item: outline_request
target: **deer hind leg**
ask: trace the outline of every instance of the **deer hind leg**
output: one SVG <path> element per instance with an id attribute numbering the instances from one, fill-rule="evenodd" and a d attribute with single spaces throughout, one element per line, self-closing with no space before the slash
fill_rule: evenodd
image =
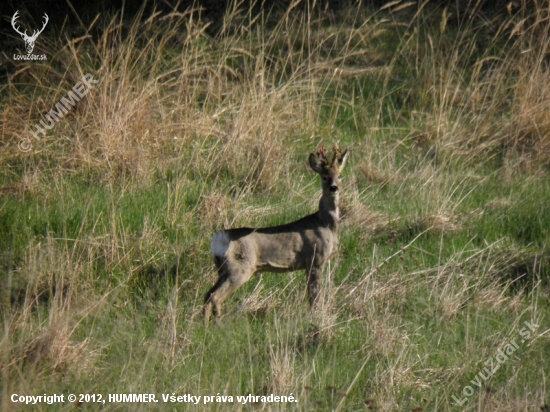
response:
<path id="1" fill-rule="evenodd" d="M 224 284 L 227 280 L 227 275 L 219 272 L 219 277 L 217 281 L 213 287 L 208 291 L 205 297 L 204 314 L 204 318 L 206 323 L 208 323 L 213 311 L 218 319 L 219 318 L 221 309 L 216 295 L 218 291 Z"/>
<path id="2" fill-rule="evenodd" d="M 250 279 L 254 271 L 250 268 L 247 268 L 240 265 L 231 264 L 231 262 L 225 262 L 224 264 L 218 266 L 219 276 L 218 280 L 205 296 L 205 308 L 204 306 L 205 321 L 208 322 L 213 310 L 218 320 L 221 315 L 221 307 L 224 301 L 236 290 L 243 284 Z"/>

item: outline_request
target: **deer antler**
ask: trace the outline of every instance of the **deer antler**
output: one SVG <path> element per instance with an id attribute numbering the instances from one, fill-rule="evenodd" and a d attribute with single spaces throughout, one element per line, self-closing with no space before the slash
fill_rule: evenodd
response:
<path id="1" fill-rule="evenodd" d="M 28 36 L 26 32 L 28 31 L 26 30 L 23 32 L 20 31 L 20 26 L 16 26 L 16 21 L 19 17 L 19 11 L 16 11 L 11 20 L 12 26 L 17 33 L 20 34 L 25 41 L 32 41 L 36 40 L 39 34 L 44 30 L 46 26 L 49 21 L 49 17 L 45 12 L 44 15 L 45 20 L 43 23 L 43 27 L 39 30 L 34 30 L 33 34 L 32 36 Z"/>
<path id="2" fill-rule="evenodd" d="M 45 12 L 44 14 L 45 20 L 43 24 L 43 27 L 38 31 L 36 31 L 34 32 L 32 37 L 35 38 L 44 30 L 46 26 L 49 21 L 49 18 L 47 14 Z"/>
<path id="3" fill-rule="evenodd" d="M 331 162 L 331 166 L 332 165 L 338 160 L 341 159 L 342 155 L 341 151 L 336 144 L 335 146 L 334 144 L 333 151 L 333 158 Z"/>
<path id="4" fill-rule="evenodd" d="M 17 19 L 19 16 L 19 11 L 15 11 L 17 12 L 13 15 L 11 22 L 12 26 L 16 32 L 22 36 L 24 38 L 28 37 L 26 33 L 26 29 L 24 33 L 20 31 L 19 26 L 17 28 L 15 24 Z"/>

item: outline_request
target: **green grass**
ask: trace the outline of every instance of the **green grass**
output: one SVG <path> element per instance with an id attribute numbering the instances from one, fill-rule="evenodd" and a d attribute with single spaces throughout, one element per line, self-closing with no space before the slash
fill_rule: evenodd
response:
<path id="1" fill-rule="evenodd" d="M 77 48 L 63 47 L 63 40 L 47 40 L 65 58 L 12 73 L 11 84 L 2 85 L 5 132 L 0 160 L 0 364 L 3 410 L 27 410 L 33 407 L 11 402 L 11 395 L 70 394 L 155 393 L 159 402 L 151 408 L 146 404 L 80 404 L 82 410 L 272 410 L 539 411 L 548 405 L 550 287 L 550 186 L 548 175 L 547 87 L 550 76 L 543 59 L 519 53 L 528 46 L 543 52 L 545 42 L 535 35 L 547 22 L 541 14 L 528 14 L 533 24 L 505 42 L 496 27 L 509 36 L 520 15 L 495 16 L 488 26 L 451 19 L 444 25 L 445 11 L 427 7 L 417 14 L 396 5 L 385 10 L 349 9 L 328 19 L 293 8 L 242 30 L 253 18 L 244 11 L 228 12 L 226 32 L 213 36 L 197 21 L 179 16 L 131 22 L 132 30 L 118 33 L 114 21 L 100 19 L 99 25 L 115 31 L 95 32 Z M 210 255 L 210 236 L 222 227 L 267 226 L 290 222 L 316 210 L 320 194 L 318 178 L 307 168 L 306 156 L 320 145 L 335 145 L 352 150 L 344 175 L 340 251 L 326 269 L 322 303 L 314 313 L 307 306 L 305 274 L 258 274 L 225 302 L 222 323 L 205 326 L 202 317 L 203 296 L 217 279 Z M 17 141 L 38 118 L 37 95 L 50 107 L 80 78 L 80 67 L 101 81 L 74 115 L 61 120 L 28 154 L 17 150 Z M 518 337 L 525 320 L 540 326 L 480 388 L 471 383 L 502 347 Z M 234 397 L 234 403 L 213 402 L 206 406 L 163 402 L 161 394 Z M 293 394 L 298 403 L 241 405 L 236 396 Z M 463 399 L 466 385 L 474 390 L 461 407 L 451 397 Z M 478 68 L 494 57 L 492 71 Z M 66 403 L 52 409 L 65 411 L 74 407 Z"/>

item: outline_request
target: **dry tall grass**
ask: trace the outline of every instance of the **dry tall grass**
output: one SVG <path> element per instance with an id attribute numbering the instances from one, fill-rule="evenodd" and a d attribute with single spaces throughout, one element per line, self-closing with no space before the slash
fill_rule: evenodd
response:
<path id="1" fill-rule="evenodd" d="M 539 5 L 531 15 L 527 6 L 504 20 L 500 14 L 483 27 L 466 23 L 455 34 L 456 16 L 446 9 L 441 15 L 440 33 L 420 29 L 415 23 L 423 9 L 412 15 L 393 54 L 373 44 L 402 22 L 398 12 L 393 21 L 352 7 L 344 16 L 313 9 L 309 14 L 295 3 L 280 16 L 246 13 L 236 4 L 229 9 L 216 38 L 208 34 L 209 24 L 202 21 L 200 10 L 145 16 L 140 12 L 129 26 L 119 15 L 109 19 L 99 17 L 75 40 L 50 39 L 45 49 L 56 52 L 54 64 L 17 63 L 5 89 L 9 97 L 2 106 L 4 120 L 1 137 L 7 149 L 3 159 L 43 155 L 71 170 L 93 170 L 104 181 L 134 176 L 146 182 L 154 171 L 193 164 L 194 174 L 208 179 L 228 173 L 246 189 L 270 190 L 282 179 L 295 136 L 313 136 L 333 125 L 340 112 L 351 109 L 356 127 L 393 127 L 378 116 L 371 117 L 373 105 L 379 113 L 390 107 L 390 116 L 398 121 L 408 116 L 412 139 L 438 153 L 459 155 L 472 160 L 491 151 L 524 168 L 546 167 L 549 150 L 547 116 L 549 98 L 545 87 L 549 74 L 546 65 L 548 22 L 548 8 Z M 101 82 L 39 142 L 29 135 L 29 130 L 88 72 Z M 363 85 L 351 96 L 343 90 L 348 81 L 363 75 L 387 88 L 373 101 L 363 95 L 369 85 Z M 408 89 L 395 93 L 390 85 L 402 66 L 413 74 Z M 33 144 L 32 153 L 22 154 L 15 148 L 19 140 L 29 138 Z M 320 119 L 326 91 L 337 90 L 325 117 Z M 366 136 L 364 149 L 372 150 L 372 138 Z M 266 21 L 276 21 L 275 27 L 266 29 Z M 405 104 L 392 101 L 395 94 Z M 380 59 L 392 57 L 386 66 Z"/>
<path id="2" fill-rule="evenodd" d="M 195 175 L 208 179 L 229 174 L 246 189 L 270 190 L 281 179 L 291 152 L 287 147 L 295 136 L 309 136 L 319 129 L 319 113 L 323 92 L 345 62 L 350 46 L 338 50 L 336 44 L 327 49 L 327 38 L 320 36 L 321 21 L 312 22 L 306 14 L 291 7 L 279 18 L 276 26 L 268 31 L 263 23 L 270 16 L 248 14 L 236 6 L 225 16 L 224 25 L 215 38 L 207 34 L 208 24 L 201 20 L 200 11 L 191 9 L 184 13 L 137 15 L 129 27 L 118 15 L 109 20 L 98 17 L 79 38 L 66 42 L 60 38 L 50 41 L 47 49 L 56 51 L 55 64 L 21 64 L 10 78 L 8 87 L 9 103 L 3 105 L 4 123 L 2 137 L 14 157 L 50 156 L 53 162 L 75 171 L 92 170 L 106 182 L 131 177 L 147 181 L 153 171 L 164 171 L 177 165 L 186 171 L 191 166 Z M 27 133 L 86 73 L 91 73 L 99 82 L 78 106 L 59 122 L 43 141 L 38 142 Z M 24 155 L 15 150 L 18 140 L 30 138 L 33 144 L 33 152 Z M 348 44 L 361 33 L 355 29 L 342 40 Z M 365 54 L 368 38 L 361 38 Z"/>

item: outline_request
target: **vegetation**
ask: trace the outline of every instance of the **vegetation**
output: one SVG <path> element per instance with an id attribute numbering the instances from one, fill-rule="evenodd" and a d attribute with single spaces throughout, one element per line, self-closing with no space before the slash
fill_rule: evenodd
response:
<path id="1" fill-rule="evenodd" d="M 203 18 L 199 9 L 168 13 L 140 13 L 130 22 L 122 15 L 102 16 L 78 28 L 78 35 L 42 33 L 34 52 L 48 54 L 48 61 L 16 61 L 1 91 L 2 131 L 0 161 L 0 362 L 3 411 L 36 408 L 11 401 L 11 395 L 100 394 L 155 393 L 157 410 L 514 411 L 549 411 L 550 337 L 548 330 L 550 286 L 550 69 L 548 65 L 550 10 L 547 4 L 511 5 L 501 13 L 487 14 L 472 6 L 466 9 L 394 1 L 378 9 L 351 5 L 339 12 L 297 2 L 286 8 L 251 12 L 235 3 L 218 23 Z M 221 227 L 268 226 L 290 221 L 315 211 L 320 194 L 319 180 L 307 167 L 307 155 L 321 145 L 351 148 L 341 198 L 343 213 L 339 253 L 326 272 L 321 307 L 315 313 L 308 310 L 305 274 L 265 274 L 245 284 L 226 303 L 222 323 L 205 327 L 202 317 L 203 296 L 216 278 L 210 255 L 210 236 Z M 87 73 L 97 80 L 83 99 L 38 139 L 29 134 Z M 213 402 L 205 406 L 163 401 L 161 395 L 232 396 L 234 402 Z M 77 403 L 82 410 L 145 410 L 149 403 Z M 296 403 L 241 403 L 236 396 L 295 396 Z M 54 409 L 73 409 L 67 401 Z"/>

